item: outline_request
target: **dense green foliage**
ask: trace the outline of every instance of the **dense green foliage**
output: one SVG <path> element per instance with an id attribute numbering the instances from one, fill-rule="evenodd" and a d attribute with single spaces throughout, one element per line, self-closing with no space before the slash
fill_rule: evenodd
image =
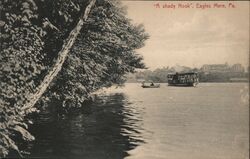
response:
<path id="1" fill-rule="evenodd" d="M 32 123 L 25 116 L 30 113 L 36 111 L 43 104 L 47 104 L 55 101 L 60 103 L 63 111 L 73 107 L 80 107 L 83 102 L 90 97 L 90 93 L 102 87 L 118 84 L 124 82 L 124 74 L 128 72 L 133 72 L 135 68 L 143 68 L 142 58 L 135 53 L 134 50 L 143 46 L 144 42 L 148 37 L 142 26 L 134 26 L 125 16 L 125 10 L 121 7 L 119 3 L 107 0 L 103 1 L 97 1 L 97 3 L 75 43 L 61 71 L 39 103 L 33 108 L 26 111 L 22 111 L 22 107 L 27 101 L 28 97 L 34 93 L 48 71 L 53 65 L 53 61 L 57 58 L 58 53 L 69 33 L 76 24 L 89 1 L 82 0 L 22 0 L 18 1 L 8 0 L 0 1 L 1 17 L 0 21 L 1 35 L 0 77 L 1 83 L 0 114 L 0 156 L 6 156 L 11 148 L 22 155 L 13 139 L 14 135 L 19 133 L 27 142 L 35 138 L 27 131 L 28 123 Z"/>

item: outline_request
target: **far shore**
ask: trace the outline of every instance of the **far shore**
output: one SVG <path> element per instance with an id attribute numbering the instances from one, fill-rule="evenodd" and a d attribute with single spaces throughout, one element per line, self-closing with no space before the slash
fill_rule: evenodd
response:
<path id="1" fill-rule="evenodd" d="M 201 83 L 249 83 L 249 81 L 244 81 L 230 82 L 224 82 L 214 81 L 210 81 L 208 82 L 198 82 Z M 140 82 L 124 82 L 127 83 L 142 83 Z M 153 82 L 156 83 L 166 83 L 167 85 L 167 82 Z"/>

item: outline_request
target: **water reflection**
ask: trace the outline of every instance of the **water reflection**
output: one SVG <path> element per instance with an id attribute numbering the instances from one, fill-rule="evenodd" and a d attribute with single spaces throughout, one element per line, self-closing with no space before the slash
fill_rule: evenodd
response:
<path id="1" fill-rule="evenodd" d="M 129 155 L 127 152 L 133 149 L 144 142 L 141 133 L 142 129 L 140 126 L 142 121 L 140 114 L 128 101 L 125 95 L 121 93 L 113 94 L 107 96 L 101 96 L 93 103 L 84 107 L 83 112 L 77 112 L 66 118 L 58 118 L 56 114 L 49 110 L 42 112 L 36 120 L 34 125 L 30 128 L 32 133 L 36 136 L 36 141 L 29 145 L 31 154 L 27 157 L 52 158 L 83 158 L 90 159 L 92 158 L 97 159 L 114 158 L 116 159 L 123 158 Z"/>
<path id="2" fill-rule="evenodd" d="M 242 88 L 249 88 L 246 84 L 228 83 L 229 84 L 204 83 L 195 88 L 173 87 L 164 86 L 157 89 L 143 89 L 137 84 L 128 84 L 123 88 L 115 89 L 111 89 L 105 92 L 108 96 L 100 96 L 95 103 L 85 106 L 82 112 L 77 112 L 70 116 L 64 118 L 58 117 L 56 111 L 49 110 L 43 111 L 35 121 L 31 131 L 36 137 L 36 141 L 31 144 L 29 150 L 32 154 L 26 157 L 53 158 L 59 158 L 114 159 L 126 158 L 137 159 L 163 159 L 167 158 L 176 159 L 229 159 L 248 158 L 249 148 L 249 108 L 242 98 L 241 91 Z M 48 108 L 56 108 L 53 105 Z"/>

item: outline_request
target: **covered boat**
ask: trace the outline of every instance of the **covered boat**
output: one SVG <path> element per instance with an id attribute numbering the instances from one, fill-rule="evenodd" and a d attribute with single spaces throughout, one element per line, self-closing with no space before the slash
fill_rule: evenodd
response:
<path id="1" fill-rule="evenodd" d="M 168 77 L 168 85 L 171 86 L 196 86 L 199 82 L 198 73 L 190 72 L 188 73 L 182 73 L 168 74 L 167 79 Z"/>

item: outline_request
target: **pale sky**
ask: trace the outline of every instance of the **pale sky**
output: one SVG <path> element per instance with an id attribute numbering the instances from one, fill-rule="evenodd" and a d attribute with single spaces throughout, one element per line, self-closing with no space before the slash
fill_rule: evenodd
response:
<path id="1" fill-rule="evenodd" d="M 200 2 L 194 1 L 190 2 L 166 1 L 123 1 L 122 3 L 128 7 L 128 17 L 133 20 L 133 23 L 140 23 L 144 24 L 147 33 L 149 33 L 150 37 L 145 46 L 136 51 L 144 57 L 144 61 L 149 68 L 152 69 L 159 67 L 179 65 L 183 65 L 191 67 L 200 67 L 204 64 L 219 64 L 227 62 L 229 64 L 242 63 L 246 68 L 249 64 L 249 2 L 232 2 L 236 8 L 229 8 L 228 5 L 229 2 L 222 2 L 218 1 L 217 3 L 224 4 L 228 7 L 226 8 L 213 8 L 202 9 L 196 8 L 196 3 L 210 5 L 211 7 L 217 2 Z M 180 4 L 191 3 L 194 8 L 185 9 L 177 8 L 173 9 L 161 7 L 165 4 L 172 5 L 170 4 L 176 5 Z M 161 8 L 157 8 L 153 5 L 159 3 Z"/>

